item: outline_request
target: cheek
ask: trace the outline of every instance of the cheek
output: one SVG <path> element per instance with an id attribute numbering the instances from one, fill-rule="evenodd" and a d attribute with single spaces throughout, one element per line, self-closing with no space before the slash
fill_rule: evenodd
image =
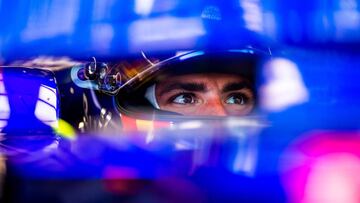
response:
<path id="1" fill-rule="evenodd" d="M 172 106 L 165 106 L 161 107 L 162 110 L 178 113 L 184 115 L 198 115 L 199 112 L 201 112 L 201 108 L 190 106 L 185 106 L 180 108 Z"/>
<path id="2" fill-rule="evenodd" d="M 248 105 L 240 106 L 240 107 L 236 105 L 227 105 L 226 107 L 226 111 L 227 111 L 229 115 L 238 116 L 242 116 L 250 114 L 254 108 L 254 104 L 246 104 Z"/>

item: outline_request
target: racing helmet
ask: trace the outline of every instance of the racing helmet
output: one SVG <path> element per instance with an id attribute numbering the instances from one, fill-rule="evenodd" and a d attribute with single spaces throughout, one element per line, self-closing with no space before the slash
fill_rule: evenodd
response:
<path id="1" fill-rule="evenodd" d="M 270 56 L 269 52 L 251 47 L 247 47 L 240 49 L 212 50 L 198 50 L 179 53 L 174 56 L 157 61 L 157 57 L 143 55 L 147 65 L 136 65 L 132 63 L 127 66 L 119 64 L 101 63 L 90 63 L 80 67 L 72 69 L 73 76 L 78 76 L 77 85 L 91 85 L 92 90 L 99 90 L 103 93 L 109 93 L 117 113 L 116 120 L 112 119 L 109 125 L 101 125 L 115 128 L 108 131 L 111 135 L 118 133 L 125 139 L 135 140 L 136 145 L 146 150 L 155 148 L 160 146 L 172 152 L 190 155 L 191 159 L 189 165 L 192 170 L 202 166 L 216 166 L 225 167 L 234 171 L 244 173 L 251 176 L 255 172 L 258 132 L 267 125 L 266 121 L 258 116 L 256 107 L 257 99 L 256 93 L 257 67 L 268 60 Z M 186 76 L 191 74 L 197 75 L 204 74 L 211 74 L 216 76 L 217 74 L 236 75 L 246 78 L 254 96 L 254 108 L 247 116 L 227 116 L 223 117 L 215 116 L 194 116 L 184 115 L 163 109 L 157 102 L 156 93 L 156 86 L 165 80 L 168 80 L 175 76 Z M 222 157 L 213 161 L 212 157 Z M 78 82 L 83 79 L 83 83 Z M 212 150 L 213 146 L 217 149 Z"/>
<path id="2" fill-rule="evenodd" d="M 144 58 L 150 63 L 143 70 L 123 83 L 117 92 L 115 99 L 116 108 L 120 113 L 124 128 L 131 128 L 136 127 L 136 124 L 151 121 L 153 126 L 167 126 L 169 122 L 187 119 L 210 119 L 214 116 L 185 116 L 178 113 L 162 109 L 159 105 L 155 93 L 156 85 L 163 80 L 176 76 L 195 74 L 218 74 L 237 75 L 246 78 L 254 97 L 254 107 L 248 115 L 253 115 L 256 111 L 256 106 L 257 100 L 256 91 L 257 67 L 270 57 L 271 54 L 269 50 L 258 49 L 248 46 L 241 49 L 213 50 L 200 50 L 181 52 L 172 57 L 157 62 L 153 62 L 143 54 Z"/>

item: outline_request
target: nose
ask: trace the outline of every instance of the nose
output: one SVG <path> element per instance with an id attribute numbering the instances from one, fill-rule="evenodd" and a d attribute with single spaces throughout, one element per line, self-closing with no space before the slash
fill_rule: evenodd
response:
<path id="1" fill-rule="evenodd" d="M 208 102 L 205 109 L 204 108 L 204 113 L 205 115 L 214 116 L 227 116 L 227 112 L 224 106 L 221 102 L 222 101 L 210 101 L 212 102 Z"/>

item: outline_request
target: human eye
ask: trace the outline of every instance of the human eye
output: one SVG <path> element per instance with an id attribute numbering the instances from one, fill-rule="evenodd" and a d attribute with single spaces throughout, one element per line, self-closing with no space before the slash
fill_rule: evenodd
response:
<path id="1" fill-rule="evenodd" d="M 225 103 L 228 104 L 232 105 L 233 104 L 240 105 L 244 105 L 248 102 L 249 98 L 245 95 L 242 93 L 234 93 L 232 94 L 231 94 L 226 98 Z"/>
<path id="2" fill-rule="evenodd" d="M 197 103 L 197 100 L 195 95 L 191 93 L 182 93 L 178 94 L 170 98 L 169 102 L 171 103 L 184 105 Z"/>

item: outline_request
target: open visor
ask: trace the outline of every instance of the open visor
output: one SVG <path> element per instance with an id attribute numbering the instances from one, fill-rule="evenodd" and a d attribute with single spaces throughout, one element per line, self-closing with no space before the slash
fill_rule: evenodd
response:
<path id="1" fill-rule="evenodd" d="M 257 101 L 256 90 L 255 86 L 257 67 L 267 58 L 269 58 L 269 53 L 259 50 L 247 48 L 247 49 L 230 50 L 222 51 L 193 51 L 182 54 L 176 56 L 148 66 L 145 70 L 139 73 L 125 82 L 119 89 L 116 96 L 116 105 L 121 113 L 137 117 L 142 117 L 146 114 L 152 115 L 182 115 L 177 112 L 170 111 L 160 108 L 159 103 L 156 99 L 155 92 L 155 87 L 165 80 L 172 80 L 172 78 L 190 75 L 210 75 L 217 79 L 217 76 L 226 75 L 240 77 L 246 80 L 247 86 L 253 95 L 254 104 L 256 105 Z M 186 82 L 188 80 L 184 77 L 183 81 Z M 187 98 L 178 98 L 182 101 Z"/>

